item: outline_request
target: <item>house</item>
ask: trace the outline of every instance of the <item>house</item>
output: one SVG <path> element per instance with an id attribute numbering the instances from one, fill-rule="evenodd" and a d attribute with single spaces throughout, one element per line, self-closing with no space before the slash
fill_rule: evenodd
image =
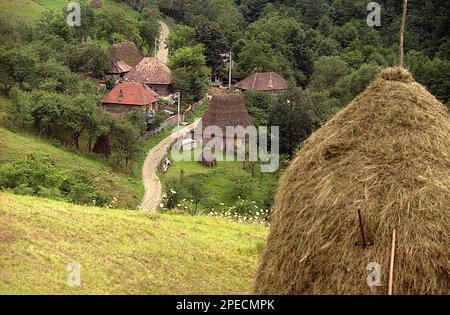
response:
<path id="1" fill-rule="evenodd" d="M 108 74 L 117 76 L 121 78 L 123 78 L 128 72 L 132 70 L 132 67 L 125 62 L 126 61 L 118 60 L 112 60 L 111 63 L 111 65 L 108 71 Z"/>
<path id="2" fill-rule="evenodd" d="M 158 111 L 158 107 L 157 100 L 158 102 L 157 94 L 144 84 L 137 82 L 125 82 L 118 85 L 105 96 L 102 100 L 102 106 L 105 111 L 117 116 L 122 116 L 127 112 L 135 110 L 139 110 L 148 113 L 155 113 Z"/>
<path id="3" fill-rule="evenodd" d="M 251 75 L 233 86 L 241 91 L 254 90 L 260 91 L 267 92 L 271 94 L 278 94 L 284 92 L 288 87 L 288 82 L 284 79 L 278 74 L 274 72 L 256 72 Z"/>
<path id="4" fill-rule="evenodd" d="M 157 93 L 162 96 L 168 96 L 170 93 L 170 86 L 172 79 L 172 73 L 170 69 L 161 61 L 157 58 L 151 57 L 147 57 L 142 59 L 140 63 L 135 66 L 132 70 L 125 75 L 124 80 L 128 82 L 141 82 L 147 85 Z"/>
<path id="5" fill-rule="evenodd" d="M 121 43 L 113 44 L 109 51 L 109 56 L 112 61 L 121 61 L 132 67 L 136 66 L 143 58 L 140 52 L 135 43 L 131 42 L 123 42 Z"/>

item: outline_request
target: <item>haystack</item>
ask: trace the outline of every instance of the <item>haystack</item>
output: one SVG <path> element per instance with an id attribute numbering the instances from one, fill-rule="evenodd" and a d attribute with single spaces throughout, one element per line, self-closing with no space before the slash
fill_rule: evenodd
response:
<path id="1" fill-rule="evenodd" d="M 202 124 L 203 130 L 210 126 L 216 126 L 220 128 L 224 136 L 226 135 L 226 126 L 235 127 L 240 126 L 246 128 L 253 125 L 253 123 L 245 105 L 243 97 L 239 94 L 224 94 L 222 95 L 214 95 L 211 100 L 202 118 Z"/>
<path id="2" fill-rule="evenodd" d="M 393 294 L 450 294 L 450 116 L 444 106 L 402 68 L 391 68 L 384 71 L 367 89 L 311 137 L 300 151 L 282 178 L 274 203 L 270 233 L 254 285 L 254 293 L 262 294 L 386 294 L 389 274 L 392 235 L 395 228 L 397 236 L 393 277 Z M 367 281 L 370 271 L 365 270 L 371 261 L 381 265 L 381 286 L 370 288 Z M 363 246 L 358 210 L 361 214 L 367 246 Z"/>
<path id="3" fill-rule="evenodd" d="M 136 66 L 143 58 L 139 50 L 134 42 L 123 42 L 121 43 L 113 44 L 109 51 L 109 55 L 112 61 L 120 60 L 132 67 Z"/>

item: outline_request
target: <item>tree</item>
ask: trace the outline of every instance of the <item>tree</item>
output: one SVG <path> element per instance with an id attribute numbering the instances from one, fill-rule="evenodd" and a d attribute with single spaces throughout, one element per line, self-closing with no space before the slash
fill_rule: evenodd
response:
<path id="1" fill-rule="evenodd" d="M 270 108 L 275 104 L 275 98 L 271 95 L 267 93 L 254 90 L 249 90 L 244 93 L 245 104 L 246 104 L 248 111 L 254 122 L 256 126 L 268 126 L 268 116 Z"/>
<path id="2" fill-rule="evenodd" d="M 330 57 L 321 57 L 316 63 L 314 67 L 314 72 L 312 76 L 310 86 L 312 90 L 317 91 L 324 90 L 329 90 L 334 87 L 338 80 L 342 77 L 348 74 L 349 70 L 348 65 L 341 58 L 336 56 Z"/>
<path id="3" fill-rule="evenodd" d="M 82 22 L 80 26 L 75 27 L 75 35 L 77 39 L 81 42 L 85 42 L 89 37 L 95 37 L 96 18 L 94 9 L 91 7 L 90 0 L 83 0 L 78 2 L 80 5 L 80 13 L 82 18 Z M 66 17 L 69 13 L 65 7 L 63 16 Z"/>
<path id="4" fill-rule="evenodd" d="M 195 44 L 195 28 L 185 25 L 177 25 L 174 31 L 169 34 L 167 41 L 167 46 L 170 52 L 173 52 L 180 48 L 192 46 Z"/>
<path id="5" fill-rule="evenodd" d="M 70 94 L 77 93 L 79 85 L 80 80 L 75 74 L 71 72 L 69 68 L 59 63 L 54 59 L 50 59 L 45 62 L 37 64 L 35 68 L 35 75 L 30 79 L 30 83 L 33 89 L 37 89 L 44 90 L 48 92 L 69 93 Z"/>
<path id="6" fill-rule="evenodd" d="M 155 38 L 159 38 L 160 32 L 160 25 L 158 21 L 161 17 L 160 18 L 160 13 L 156 5 L 152 5 L 150 6 L 148 5 L 143 8 L 141 13 L 139 17 L 139 33 L 142 39 L 143 45 L 147 47 L 148 51 L 151 52 L 155 47 Z"/>
<path id="7" fill-rule="evenodd" d="M 196 26 L 196 30 L 195 39 L 197 43 L 202 44 L 205 49 L 204 54 L 206 58 L 206 65 L 211 68 L 212 74 L 213 76 L 217 76 L 224 68 L 224 61 L 221 55 L 227 52 L 227 46 L 225 41 L 223 32 L 216 23 L 209 21 L 203 18 Z"/>
<path id="8" fill-rule="evenodd" d="M 22 88 L 23 83 L 33 75 L 34 75 L 36 63 L 36 58 L 31 51 L 20 47 L 14 48 L 0 52 L 0 83 L 2 84 L 4 93 L 8 93 L 15 84 L 17 84 Z"/>
<path id="9" fill-rule="evenodd" d="M 108 135 L 110 142 L 113 157 L 114 155 L 119 163 L 125 161 L 125 167 L 128 167 L 130 161 L 135 160 L 139 154 L 141 149 L 140 145 L 141 143 L 141 139 L 139 134 L 137 130 L 129 122 L 111 117 L 109 121 L 109 131 Z"/>
<path id="10" fill-rule="evenodd" d="M 196 174 L 187 178 L 187 180 L 185 184 L 186 186 L 186 190 L 187 194 L 191 197 L 194 203 L 194 214 L 197 213 L 198 207 L 198 205 L 206 196 L 204 184 L 205 180 L 205 175 L 203 174 Z"/>
<path id="11" fill-rule="evenodd" d="M 32 114 L 34 121 L 34 127 L 41 133 L 49 137 L 55 137 L 57 134 L 57 130 L 66 122 L 62 119 L 61 112 L 61 107 L 66 105 L 64 104 L 69 101 L 64 95 L 57 93 L 35 92 L 32 98 L 35 104 L 33 109 Z"/>
<path id="12" fill-rule="evenodd" d="M 111 44 L 122 41 L 133 41 L 137 46 L 142 46 L 142 39 L 139 33 L 139 25 L 137 20 L 126 14 L 125 10 L 111 7 L 100 9 L 97 15 L 97 34 L 99 38 L 107 40 Z"/>
<path id="13" fill-rule="evenodd" d="M 78 151 L 80 150 L 79 143 L 79 139 L 89 126 L 92 128 L 94 124 L 97 120 L 96 118 L 99 114 L 99 108 L 97 105 L 96 101 L 93 97 L 82 95 L 78 95 L 72 98 L 71 98 L 69 102 L 65 103 L 61 109 L 61 117 L 65 122 L 65 126 L 70 132 L 73 143 Z"/>
<path id="14" fill-rule="evenodd" d="M 75 49 L 73 59 L 71 59 L 71 67 L 73 71 L 80 72 L 91 72 L 94 77 L 100 78 L 104 76 L 110 65 L 109 57 L 105 49 L 101 48 L 98 44 L 94 43 L 83 43 Z"/>
<path id="15" fill-rule="evenodd" d="M 243 46 L 238 59 L 239 68 L 246 76 L 255 70 L 255 69 L 261 71 L 273 71 L 281 73 L 283 69 L 283 65 L 285 65 L 286 61 L 282 55 L 274 50 L 269 44 L 252 40 L 253 41 L 249 41 Z"/>
<path id="16" fill-rule="evenodd" d="M 200 44 L 192 47 L 186 47 L 176 50 L 169 58 L 169 67 L 173 70 L 172 81 L 173 89 L 182 93 L 182 99 L 186 102 L 192 102 L 197 101 L 203 97 L 207 90 L 209 80 L 208 79 L 211 73 L 205 64 L 205 56 L 203 55 L 204 49 Z"/>
<path id="17" fill-rule="evenodd" d="M 280 153 L 293 154 L 300 143 L 308 138 L 313 131 L 319 127 L 319 120 L 315 115 L 313 109 L 312 99 L 309 91 L 291 85 L 288 89 L 288 91 L 280 96 L 277 103 L 272 108 L 269 115 L 269 125 L 274 126 L 279 126 L 280 130 Z"/>

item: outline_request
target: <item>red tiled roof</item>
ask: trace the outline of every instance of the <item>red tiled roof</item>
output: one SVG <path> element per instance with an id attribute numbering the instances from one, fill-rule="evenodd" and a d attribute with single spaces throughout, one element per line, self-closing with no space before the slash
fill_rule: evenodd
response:
<path id="1" fill-rule="evenodd" d="M 108 71 L 109 74 L 121 74 L 126 73 L 132 70 L 132 67 L 128 65 L 125 61 L 119 60 L 113 61 L 115 60 L 111 61 L 111 66 L 109 70 Z"/>
<path id="2" fill-rule="evenodd" d="M 123 78 L 127 81 L 134 81 L 141 82 L 146 84 L 150 84 L 167 85 L 171 84 L 172 74 L 170 69 L 161 61 L 157 58 L 151 57 L 146 57 L 132 70 Z"/>
<path id="3" fill-rule="evenodd" d="M 286 90 L 288 86 L 288 82 L 275 72 L 266 72 L 264 73 L 254 73 L 245 79 L 235 84 L 234 87 L 244 90 L 272 91 Z"/>
<path id="4" fill-rule="evenodd" d="M 132 106 L 145 106 L 156 102 L 157 100 L 156 94 L 153 90 L 141 83 L 135 82 L 125 82 L 118 85 L 109 93 L 102 99 L 102 103 L 105 104 L 131 105 Z"/>

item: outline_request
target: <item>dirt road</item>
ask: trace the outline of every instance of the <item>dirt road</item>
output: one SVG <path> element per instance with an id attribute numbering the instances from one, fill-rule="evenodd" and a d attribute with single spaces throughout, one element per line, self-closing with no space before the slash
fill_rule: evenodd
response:
<path id="1" fill-rule="evenodd" d="M 158 168 L 166 153 L 170 148 L 172 143 L 176 140 L 177 134 L 174 133 L 150 150 L 144 164 L 143 171 L 143 180 L 145 191 L 144 199 L 141 206 L 142 210 L 147 211 L 155 212 L 157 211 L 162 200 L 162 186 L 160 180 L 156 174 Z M 180 134 L 182 135 L 195 128 L 200 119 L 192 124 L 181 129 Z"/>
<path id="2" fill-rule="evenodd" d="M 157 58 L 161 60 L 163 63 L 167 64 L 168 60 L 168 50 L 166 46 L 166 40 L 170 33 L 167 24 L 162 21 L 159 21 L 161 27 L 160 30 L 160 42 L 157 54 Z"/>

